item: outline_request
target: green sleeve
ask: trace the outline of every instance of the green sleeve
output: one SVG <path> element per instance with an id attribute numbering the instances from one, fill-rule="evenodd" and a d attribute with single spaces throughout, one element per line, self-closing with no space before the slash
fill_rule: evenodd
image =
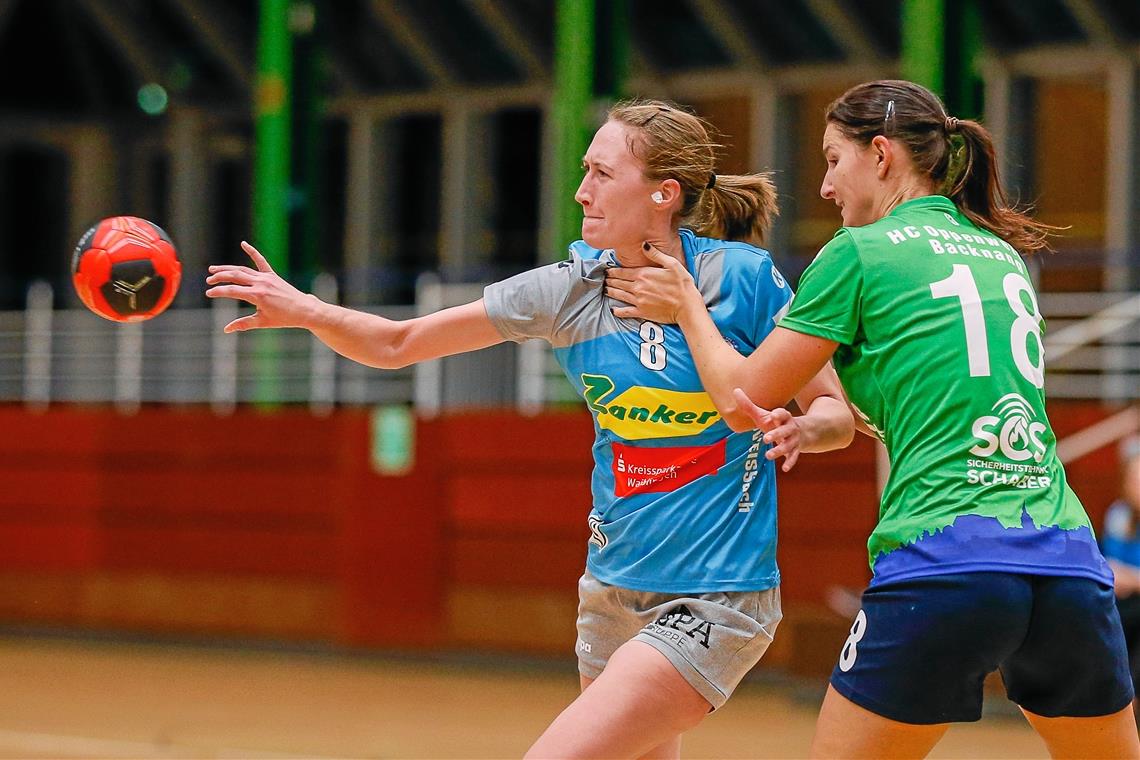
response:
<path id="1" fill-rule="evenodd" d="M 842 228 L 820 251 L 801 277 L 790 311 L 779 323 L 781 327 L 850 345 L 854 342 L 860 321 L 862 308 L 863 271 L 857 248 L 850 233 Z"/>

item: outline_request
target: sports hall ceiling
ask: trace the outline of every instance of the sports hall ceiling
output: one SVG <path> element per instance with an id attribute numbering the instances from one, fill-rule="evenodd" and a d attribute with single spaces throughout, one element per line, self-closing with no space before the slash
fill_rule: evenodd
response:
<path id="1" fill-rule="evenodd" d="M 0 114 L 33 112 L 83 117 L 136 108 L 136 93 L 142 84 L 155 81 L 184 102 L 238 106 L 249 103 L 253 70 L 258 0 L 0 0 Z M 540 83 L 550 78 L 555 0 L 316 0 L 319 38 L 325 42 L 326 95 L 339 97 L 471 86 Z M 631 64 L 634 75 L 671 74 L 689 70 L 761 67 L 771 68 L 896 58 L 899 52 L 899 0 L 629 0 L 633 18 Z M 985 45 L 1004 52 L 1055 44 L 1135 49 L 1140 36 L 1140 1 L 1126 0 L 982 0 Z"/>

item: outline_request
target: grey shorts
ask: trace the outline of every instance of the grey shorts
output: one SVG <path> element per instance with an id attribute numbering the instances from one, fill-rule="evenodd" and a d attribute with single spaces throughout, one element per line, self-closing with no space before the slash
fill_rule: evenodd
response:
<path id="1" fill-rule="evenodd" d="M 631 639 L 647 643 L 665 655 L 683 677 L 716 709 L 723 705 L 742 679 L 760 659 L 770 643 L 782 615 L 779 589 L 681 594 L 668 594 L 630 590 L 601 582 L 587 570 L 579 581 L 578 639 L 576 646 L 580 673 L 587 678 L 597 678 L 616 649 Z"/>

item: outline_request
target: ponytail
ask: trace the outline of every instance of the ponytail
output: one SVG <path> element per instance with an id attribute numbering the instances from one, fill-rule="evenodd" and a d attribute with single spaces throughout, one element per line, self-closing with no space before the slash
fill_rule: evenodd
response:
<path id="1" fill-rule="evenodd" d="M 955 123 L 962 142 L 956 162 L 952 157 L 945 193 L 974 224 L 995 233 L 1024 255 L 1050 249 L 1048 236 L 1062 228 L 1040 222 L 1031 217 L 1024 209 L 1015 208 L 1008 200 L 1000 180 L 996 155 L 991 136 L 981 123 L 963 118 Z M 950 134 L 952 150 L 955 141 Z"/>
<path id="2" fill-rule="evenodd" d="M 773 222 L 778 213 L 777 194 L 769 172 L 742 175 L 715 175 L 715 182 L 702 193 L 693 217 L 685 220 L 700 236 L 744 242 L 761 247 Z"/>

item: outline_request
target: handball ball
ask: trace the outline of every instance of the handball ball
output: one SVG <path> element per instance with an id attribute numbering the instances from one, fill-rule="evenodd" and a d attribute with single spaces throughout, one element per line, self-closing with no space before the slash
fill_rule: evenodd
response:
<path id="1" fill-rule="evenodd" d="M 116 322 L 144 321 L 158 315 L 168 307 L 175 297 L 180 283 L 181 269 L 173 243 L 165 231 L 150 221 L 130 216 L 118 216 L 103 219 L 85 233 L 76 246 L 72 263 L 72 279 L 79 297 L 88 308 L 100 316 Z"/>

